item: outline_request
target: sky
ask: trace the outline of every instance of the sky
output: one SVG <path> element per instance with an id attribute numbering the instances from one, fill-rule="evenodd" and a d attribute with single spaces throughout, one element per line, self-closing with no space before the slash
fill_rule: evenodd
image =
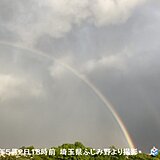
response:
<path id="1" fill-rule="evenodd" d="M 160 85 L 159 81 L 160 77 L 160 65 L 159 61 L 160 57 L 160 9 L 160 0 L 53 0 L 0 0 L 0 123 L 0 147 L 18 147 L 32 145 L 39 147 L 48 147 L 80 141 L 86 145 L 101 148 L 113 145 L 120 147 L 126 147 L 128 144 L 120 128 L 112 114 L 102 101 L 93 91 L 90 87 L 68 69 L 61 64 L 65 64 L 71 67 L 78 73 L 86 77 L 113 105 L 115 110 L 121 118 L 129 133 L 136 147 L 148 153 L 153 146 L 160 147 L 160 106 Z"/>

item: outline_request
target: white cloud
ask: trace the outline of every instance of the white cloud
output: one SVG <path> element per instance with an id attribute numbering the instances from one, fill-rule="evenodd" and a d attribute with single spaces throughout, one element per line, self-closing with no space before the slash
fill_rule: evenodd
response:
<path id="1" fill-rule="evenodd" d="M 54 62 L 49 68 L 49 72 L 51 76 L 55 78 L 59 78 L 65 75 L 66 72 L 67 74 L 68 68 L 67 70 L 66 65 L 73 65 L 73 57 L 72 57 L 68 55 L 69 56 L 65 56 L 58 59 L 54 61 Z"/>
<path id="2" fill-rule="evenodd" d="M 93 13 L 93 19 L 96 25 L 99 26 L 104 26 L 110 24 L 116 24 L 125 22 L 130 16 L 134 8 L 139 5 L 146 1 L 144 0 L 95 0 L 93 4 L 92 5 L 91 9 Z"/>
<path id="3" fill-rule="evenodd" d="M 27 78 L 15 76 L 10 74 L 0 74 L 0 101 L 4 101 L 9 99 L 16 98 L 20 97 L 25 94 L 30 96 L 37 97 L 43 94 L 43 86 L 39 83 L 33 80 Z"/>
<path id="4" fill-rule="evenodd" d="M 80 25 L 87 20 L 90 23 L 94 23 L 97 27 L 104 26 L 111 24 L 116 24 L 124 22 L 128 19 L 132 12 L 134 8 L 146 0 L 44 0 L 38 0 L 18 1 L 14 0 L 14 7 L 13 18 L 6 23 L 6 19 L 3 23 L 11 30 L 19 34 L 22 40 L 26 44 L 31 45 L 36 42 L 34 40 L 38 38 L 44 34 L 48 34 L 55 38 L 62 37 L 65 33 L 70 31 L 73 25 Z"/>
<path id="5" fill-rule="evenodd" d="M 49 69 L 51 76 L 54 76 L 52 77 L 57 78 L 63 75 L 65 72 L 66 71 L 64 67 L 58 63 L 54 63 Z"/>
<path id="6" fill-rule="evenodd" d="M 126 69 L 126 64 L 127 66 L 126 62 L 128 58 L 129 55 L 125 54 L 127 53 L 125 52 L 122 53 L 113 55 L 104 56 L 98 59 L 92 59 L 88 61 L 83 65 L 82 70 L 84 72 L 91 72 L 98 68 L 102 68 L 115 69 L 123 71 Z"/>
<path id="7" fill-rule="evenodd" d="M 56 38 L 61 37 L 67 32 L 71 30 L 73 24 L 80 24 L 83 20 L 87 18 L 89 14 L 88 10 L 86 8 L 88 5 L 88 1 L 86 0 L 79 1 L 75 0 L 43 0 L 32 0 L 24 2 L 24 6 L 17 1 L 17 7 L 14 12 L 16 12 L 14 20 L 9 22 L 8 27 L 9 25 L 9 28 L 16 32 L 18 32 L 24 42 L 30 44 L 34 42 L 32 41 L 44 34 L 48 34 Z M 25 6 L 25 3 L 29 4 Z"/>

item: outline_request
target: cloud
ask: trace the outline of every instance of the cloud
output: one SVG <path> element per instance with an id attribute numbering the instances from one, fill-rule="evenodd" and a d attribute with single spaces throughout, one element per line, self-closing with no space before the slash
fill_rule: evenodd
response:
<path id="1" fill-rule="evenodd" d="M 43 88 L 41 84 L 34 81 L 35 80 L 30 80 L 25 77 L 19 77 L 14 75 L 8 74 L 0 74 L 0 101 L 2 102 L 7 100 L 21 97 L 25 95 L 33 96 L 34 97 L 38 97 L 42 95 Z"/>
<path id="2" fill-rule="evenodd" d="M 55 62 L 50 68 L 49 66 L 49 70 L 51 74 L 51 76 L 54 76 L 52 77 L 57 78 L 63 75 L 64 76 L 66 70 L 63 66 L 58 63 Z"/>
<path id="3" fill-rule="evenodd" d="M 35 43 L 35 39 L 37 39 L 42 35 L 47 34 L 55 38 L 60 38 L 66 33 L 70 31 L 74 25 L 80 25 L 84 23 L 84 22 L 88 23 L 92 23 L 98 27 L 107 25 L 112 24 L 116 24 L 125 22 L 130 16 L 134 8 L 139 5 L 146 1 L 142 0 L 129 0 L 131 1 L 123 0 L 116 1 L 114 0 L 82 0 L 83 1 L 75 0 L 44 0 L 46 1 L 40 0 L 30 0 L 26 1 L 22 0 L 23 1 L 15 0 L 14 2 L 9 0 L 2 0 L 2 5 L 5 9 L 1 8 L 0 14 L 1 14 L 0 20 L 2 25 L 14 33 L 17 33 L 20 37 L 19 43 L 22 42 L 26 45 L 32 45 Z M 5 7 L 9 3 L 11 7 Z"/>
<path id="4" fill-rule="evenodd" d="M 65 66 L 63 65 L 67 64 L 71 64 L 69 65 L 73 64 L 73 60 L 74 61 L 72 56 L 71 55 L 67 55 L 67 52 L 66 54 L 65 52 L 66 55 L 63 55 L 63 57 L 56 59 L 54 59 L 54 61 L 52 65 L 50 66 L 49 66 L 48 70 L 50 74 L 53 78 L 58 78 L 62 77 L 61 78 L 65 76 L 67 72 L 66 72 L 67 70 Z"/>
<path id="5" fill-rule="evenodd" d="M 90 4 L 92 5 L 91 9 L 93 14 L 93 19 L 94 23 L 98 26 L 105 26 L 111 24 L 117 24 L 125 22 L 131 15 L 132 12 L 136 7 L 137 6 L 145 2 L 145 0 L 129 0 L 131 1 L 125 0 L 95 0 L 94 3 Z"/>
<path id="6" fill-rule="evenodd" d="M 92 59 L 87 61 L 82 67 L 82 71 L 87 73 L 92 72 L 94 72 L 94 70 L 99 69 L 97 68 L 102 69 L 110 69 L 108 70 L 115 69 L 121 71 L 125 71 L 127 66 L 126 62 L 127 58 L 127 54 L 121 53 L 123 54 L 117 54 L 105 56 L 101 58 L 97 59 Z"/>
<path id="7" fill-rule="evenodd" d="M 47 1 L 39 0 L 32 0 L 26 1 L 22 0 L 22 1 L 17 0 L 13 2 L 10 2 L 10 7 L 1 10 L 2 16 L 6 13 L 9 16 L 5 18 L 7 19 L 1 19 L 2 23 L 8 28 L 14 32 L 18 33 L 21 37 L 21 40 L 26 43 L 33 43 L 35 39 L 44 34 L 48 34 L 56 38 L 63 36 L 63 34 L 71 30 L 73 24 L 78 24 L 85 19 L 88 15 L 88 10 L 85 8 L 89 5 L 87 0 L 80 1 L 70 0 L 71 1 L 65 0 L 58 0 L 60 1 L 52 0 L 45 0 Z M 4 1 L 0 3 L 2 3 L 6 4 L 10 1 Z M 8 14 L 13 10 L 13 14 Z"/>

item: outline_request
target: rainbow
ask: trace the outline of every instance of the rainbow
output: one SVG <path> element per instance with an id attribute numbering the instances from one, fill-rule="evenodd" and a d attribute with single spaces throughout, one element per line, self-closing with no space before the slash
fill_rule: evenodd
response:
<path id="1" fill-rule="evenodd" d="M 128 144 L 130 148 L 135 148 L 134 144 L 130 136 L 128 131 L 123 122 L 118 114 L 115 110 L 114 108 L 115 108 L 111 103 L 100 91 L 86 76 L 81 74 L 75 69 L 69 65 L 60 61 L 54 57 L 52 57 L 43 53 L 43 52 L 30 48 L 23 47 L 18 45 L 3 41 L 0 41 L 0 44 L 3 45 L 14 47 L 20 49 L 27 50 L 36 54 L 37 55 L 44 57 L 48 59 L 52 59 L 61 65 L 72 73 L 77 77 L 91 89 L 95 94 L 105 105 L 109 110 L 118 124 Z"/>

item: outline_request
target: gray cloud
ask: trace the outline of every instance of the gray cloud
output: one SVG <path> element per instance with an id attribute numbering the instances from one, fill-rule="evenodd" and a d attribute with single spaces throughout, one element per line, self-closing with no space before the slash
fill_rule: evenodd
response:
<path id="1" fill-rule="evenodd" d="M 69 1 L 59 0 L 60 1 L 52 0 L 54 1 L 49 0 L 45 1 L 33 0 L 26 1 L 22 0 L 22 1 L 17 0 L 13 2 L 9 0 L 6 1 L 2 0 L 1 3 L 2 8 L 1 11 L 1 16 L 0 20 L 2 24 L 6 26 L 10 31 L 18 33 L 20 36 L 20 41 L 24 42 L 25 45 L 34 45 L 34 39 L 36 39 L 42 35 L 47 34 L 52 36 L 56 38 L 61 37 L 67 32 L 71 30 L 73 25 L 79 25 L 85 21 L 95 24 L 97 26 L 105 26 L 109 24 L 115 24 L 125 22 L 129 17 L 134 8 L 144 2 L 144 0 L 131 0 L 129 4 L 126 0 L 115 1 L 117 2 L 108 0 L 104 1 L 100 0 L 91 1 L 87 0 L 80 1 L 74 0 Z M 7 5 L 10 4 L 10 6 Z"/>
<path id="2" fill-rule="evenodd" d="M 70 72 L 53 60 L 53 56 L 62 62 L 70 65 L 82 74 L 86 75 L 114 105 L 116 110 L 122 118 L 132 137 L 138 148 L 148 152 L 152 145 L 159 145 L 159 94 L 160 89 L 159 80 L 160 71 L 159 60 L 159 31 L 160 22 L 159 19 L 159 1 L 141 1 L 133 0 L 128 2 L 124 0 L 118 1 L 103 1 L 99 0 L 91 1 L 87 0 L 81 1 L 67 1 L 63 0 L 57 1 L 39 1 L 35 0 L 21 1 L 0 0 L 0 40 L 12 43 L 17 43 L 22 46 L 29 46 L 42 52 L 52 58 L 50 59 L 45 59 L 33 52 L 11 46 L 4 45 L 0 44 L 0 116 L 2 132 L 0 134 L 2 147 L 13 146 L 29 145 L 33 144 L 39 146 L 43 146 L 58 145 L 65 142 L 72 142 L 78 139 L 88 145 L 92 145 L 96 147 L 102 147 L 114 144 L 120 146 L 126 146 L 127 144 L 118 126 L 110 113 L 103 104 L 89 88 Z"/>

